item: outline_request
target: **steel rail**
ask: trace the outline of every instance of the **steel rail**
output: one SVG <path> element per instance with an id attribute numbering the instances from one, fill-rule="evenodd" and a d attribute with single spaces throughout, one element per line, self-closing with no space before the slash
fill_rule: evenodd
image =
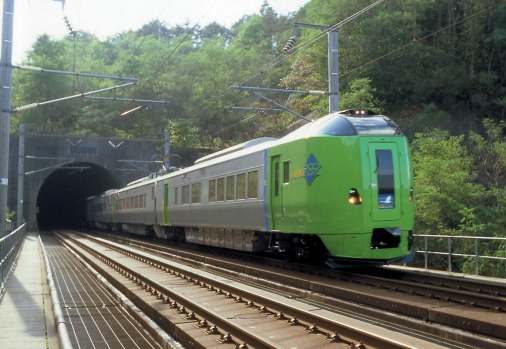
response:
<path id="1" fill-rule="evenodd" d="M 162 265 L 175 273 L 182 275 L 181 278 L 189 280 L 198 280 L 213 289 L 220 290 L 227 289 L 236 297 L 268 308 L 270 312 L 284 314 L 290 322 L 290 318 L 315 327 L 324 331 L 339 333 L 339 337 L 351 338 L 356 341 L 363 341 L 369 346 L 377 348 L 411 348 L 411 346 L 401 342 L 362 330 L 356 327 L 350 326 L 311 312 L 303 312 L 295 306 L 283 304 L 274 298 L 273 299 L 265 298 L 256 294 L 228 285 L 218 282 L 215 277 L 205 277 L 182 268 L 179 268 L 169 263 L 165 263 L 159 258 L 150 257 L 146 253 L 129 251 L 128 255 L 135 255 L 146 263 L 153 265 Z M 182 303 L 188 302 L 162 285 L 152 284 L 154 288 L 158 290 L 163 289 L 162 293 L 169 292 L 173 295 L 169 296 Z M 107 242 L 88 236 L 86 237 L 106 247 L 119 251 L 123 248 L 117 244 Z M 153 283 L 147 277 L 140 275 L 136 272 L 127 268 L 127 273 L 134 275 L 144 283 Z M 213 312 L 209 312 L 204 309 L 200 309 L 200 305 L 188 303 L 188 308 L 201 311 L 201 310 L 208 316 L 214 316 Z M 235 324 L 226 321 L 217 327 L 222 326 L 231 330 L 235 328 Z M 113 264 L 118 264 L 116 261 L 106 257 L 109 262 Z M 262 344 L 268 346 L 270 342 Z M 90 252 L 97 253 L 91 249 Z M 221 291 L 225 293 L 228 291 Z"/>

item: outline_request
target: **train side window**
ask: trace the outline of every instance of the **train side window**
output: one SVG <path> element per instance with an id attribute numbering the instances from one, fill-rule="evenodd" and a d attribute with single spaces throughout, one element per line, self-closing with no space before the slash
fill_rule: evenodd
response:
<path id="1" fill-rule="evenodd" d="M 181 203 L 182 205 L 189 204 L 190 198 L 190 190 L 189 185 L 184 185 L 182 188 L 181 199 Z"/>
<path id="2" fill-rule="evenodd" d="M 218 178 L 217 181 L 217 201 L 224 201 L 225 193 L 224 195 L 225 191 L 224 178 Z"/>
<path id="3" fill-rule="evenodd" d="M 195 183 L 193 183 L 192 186 L 191 190 L 192 190 L 191 202 L 192 204 L 197 203 L 201 203 L 201 183 L 199 182 Z"/>
<path id="4" fill-rule="evenodd" d="M 242 173 L 237 175 L 236 186 L 236 190 L 237 198 L 238 200 L 242 200 L 246 198 L 246 174 L 244 173 Z"/>
<path id="5" fill-rule="evenodd" d="M 226 200 L 234 200 L 235 196 L 235 176 L 227 176 L 226 179 Z"/>
<path id="6" fill-rule="evenodd" d="M 289 170 L 290 172 L 289 166 L 289 162 L 287 161 L 283 163 L 283 182 L 284 184 L 288 184 L 289 182 Z"/>
<path id="7" fill-rule="evenodd" d="M 247 184 L 248 188 L 248 198 L 258 198 L 258 171 L 254 170 L 256 171 L 252 171 L 248 172 Z"/>
<path id="8" fill-rule="evenodd" d="M 178 187 L 175 187 L 174 190 L 174 205 L 177 206 L 178 204 Z"/>
<path id="9" fill-rule="evenodd" d="M 216 200 L 216 179 L 211 179 L 213 180 L 209 180 L 209 187 L 208 202 L 215 202 Z"/>

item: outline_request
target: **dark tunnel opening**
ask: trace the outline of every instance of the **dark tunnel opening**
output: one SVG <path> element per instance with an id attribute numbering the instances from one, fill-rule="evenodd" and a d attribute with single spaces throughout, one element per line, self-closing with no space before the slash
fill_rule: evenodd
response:
<path id="1" fill-rule="evenodd" d="M 86 198 L 96 195 L 109 189 L 120 188 L 121 184 L 114 174 L 108 170 L 96 164 L 85 162 L 75 162 L 59 168 L 49 175 L 40 188 L 37 198 L 37 223 L 40 230 L 48 230 L 56 228 L 78 228 L 83 225 L 86 219 Z"/>

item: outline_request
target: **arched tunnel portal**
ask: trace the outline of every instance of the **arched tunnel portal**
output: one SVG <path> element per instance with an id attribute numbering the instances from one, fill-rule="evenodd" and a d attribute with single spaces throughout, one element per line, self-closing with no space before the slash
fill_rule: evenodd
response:
<path id="1" fill-rule="evenodd" d="M 96 195 L 109 189 L 120 188 L 121 184 L 115 175 L 110 171 L 96 164 L 88 162 L 74 162 L 61 167 L 48 176 L 41 186 L 37 196 L 37 223 L 40 230 L 48 230 L 54 228 L 77 228 L 85 222 L 86 218 L 86 198 Z"/>

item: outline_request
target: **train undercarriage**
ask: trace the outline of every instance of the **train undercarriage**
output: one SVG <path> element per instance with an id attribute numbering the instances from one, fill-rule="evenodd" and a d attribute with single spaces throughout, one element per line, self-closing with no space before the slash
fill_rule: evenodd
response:
<path id="1" fill-rule="evenodd" d="M 271 253 L 287 259 L 305 263 L 310 262 L 315 262 L 322 259 L 328 253 L 322 242 L 316 235 L 302 234 L 289 234 L 278 232 L 262 232 L 258 231 L 226 228 L 188 227 L 166 227 L 154 226 L 153 230 L 156 236 L 159 238 L 202 245 L 255 253 Z"/>

